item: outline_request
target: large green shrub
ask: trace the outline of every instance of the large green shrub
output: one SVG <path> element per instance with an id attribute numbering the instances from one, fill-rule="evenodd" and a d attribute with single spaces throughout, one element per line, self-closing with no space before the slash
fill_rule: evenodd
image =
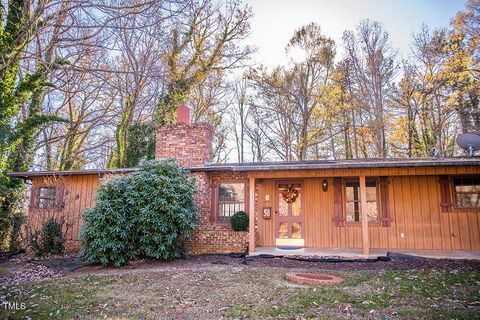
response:
<path id="1" fill-rule="evenodd" d="M 249 218 L 247 214 L 243 211 L 238 211 L 231 216 L 231 225 L 233 230 L 236 231 L 246 231 L 248 230 L 249 222 Z"/>
<path id="2" fill-rule="evenodd" d="M 62 231 L 62 225 L 53 218 L 48 220 L 43 224 L 41 229 L 34 232 L 30 237 L 30 247 L 34 250 L 35 255 L 39 256 L 47 254 L 62 254 L 64 251 L 64 239 Z"/>
<path id="3" fill-rule="evenodd" d="M 185 243 L 190 238 L 192 230 L 196 227 L 198 217 L 194 197 L 196 190 L 195 180 L 189 177 L 188 172 L 182 169 L 172 160 L 168 160 L 160 162 L 152 160 L 143 163 L 137 172 L 132 174 L 115 178 L 100 185 L 97 192 L 96 203 L 96 208 L 87 210 L 83 212 L 84 222 L 81 233 L 82 245 L 82 257 L 88 262 L 97 262 L 108 265 L 122 266 L 135 257 L 145 257 L 159 259 L 170 259 L 180 257 L 185 254 Z"/>

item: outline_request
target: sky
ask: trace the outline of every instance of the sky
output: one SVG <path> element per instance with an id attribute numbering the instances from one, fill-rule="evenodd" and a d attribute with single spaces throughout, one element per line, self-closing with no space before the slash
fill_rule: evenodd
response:
<path id="1" fill-rule="evenodd" d="M 420 30 L 423 23 L 433 29 L 447 26 L 456 13 L 465 8 L 465 1 L 460 0 L 307 0 L 245 0 L 252 8 L 254 16 L 251 22 L 252 33 L 249 42 L 257 47 L 258 51 L 253 58 L 254 62 L 263 64 L 269 68 L 286 64 L 285 47 L 294 32 L 299 26 L 314 22 L 320 25 L 325 35 L 331 37 L 337 44 L 337 52 L 341 52 L 341 37 L 345 30 L 353 30 L 358 23 L 364 19 L 376 20 L 381 22 L 388 33 L 401 58 L 406 57 L 410 52 L 409 47 L 412 35 Z"/>

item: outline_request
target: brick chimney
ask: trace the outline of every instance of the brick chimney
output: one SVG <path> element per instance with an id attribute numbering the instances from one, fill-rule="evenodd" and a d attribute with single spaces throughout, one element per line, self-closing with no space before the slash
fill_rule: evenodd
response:
<path id="1" fill-rule="evenodd" d="M 206 162 L 211 161 L 212 153 L 213 127 L 206 123 L 189 123 L 190 112 L 188 106 L 180 106 L 177 111 L 177 123 L 173 125 L 165 125 L 157 128 L 156 137 L 156 148 L 155 159 L 158 160 L 170 158 L 174 158 L 179 165 L 185 168 L 203 166 Z"/>

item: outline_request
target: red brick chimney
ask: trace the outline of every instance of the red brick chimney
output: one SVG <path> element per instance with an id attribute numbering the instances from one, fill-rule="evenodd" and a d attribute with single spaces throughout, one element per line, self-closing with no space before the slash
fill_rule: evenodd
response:
<path id="1" fill-rule="evenodd" d="M 212 153 L 213 127 L 206 123 L 189 123 L 190 111 L 187 106 L 180 106 L 177 111 L 177 123 L 173 125 L 165 125 L 157 128 L 156 137 L 156 150 L 155 159 L 160 160 L 170 158 L 174 158 L 179 165 L 185 168 L 197 167 L 202 166 L 207 162 L 211 161 Z"/>

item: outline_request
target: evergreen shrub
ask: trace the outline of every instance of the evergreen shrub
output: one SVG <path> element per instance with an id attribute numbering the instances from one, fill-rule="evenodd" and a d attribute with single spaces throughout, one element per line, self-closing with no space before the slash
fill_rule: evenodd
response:
<path id="1" fill-rule="evenodd" d="M 88 262 L 96 262 L 106 265 L 123 266 L 131 259 L 138 258 L 171 259 L 183 256 L 186 252 L 186 241 L 191 238 L 191 234 L 198 222 L 198 215 L 194 197 L 196 190 L 196 184 L 194 179 L 188 176 L 188 172 L 177 165 L 174 160 L 157 161 L 151 160 L 142 163 L 138 171 L 131 174 L 114 178 L 101 184 L 97 191 L 96 208 L 85 210 L 83 214 L 84 222 L 81 233 L 82 246 L 81 253 L 84 260 Z"/>

